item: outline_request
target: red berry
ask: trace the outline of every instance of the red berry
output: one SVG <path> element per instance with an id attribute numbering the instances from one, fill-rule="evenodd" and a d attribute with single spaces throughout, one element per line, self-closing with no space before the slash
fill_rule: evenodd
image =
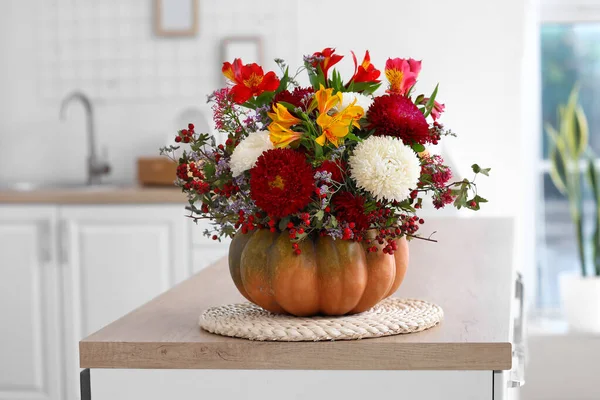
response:
<path id="1" fill-rule="evenodd" d="M 471 207 L 476 207 L 476 205 L 477 205 L 475 201 L 471 201 L 470 204 Z"/>
<path id="2" fill-rule="evenodd" d="M 424 222 L 424 219 L 420 218 L 422 219 L 419 219 L 419 224 L 424 224 L 425 220 Z"/>
<path id="3" fill-rule="evenodd" d="M 304 229 L 302 228 L 300 228 L 297 230 L 298 234 L 303 234 L 304 233 Z"/>
<path id="4" fill-rule="evenodd" d="M 232 139 L 227 139 L 225 144 L 228 146 L 231 146 L 233 143 Z"/>
<path id="5" fill-rule="evenodd" d="M 298 248 L 298 243 L 293 243 L 292 246 L 295 250 L 296 249 Z"/>
<path id="6" fill-rule="evenodd" d="M 190 142 L 190 138 L 186 136 L 187 137 L 184 137 L 183 141 L 184 143 L 188 143 Z"/>
<path id="7" fill-rule="evenodd" d="M 350 222 L 349 225 L 350 228 L 353 229 L 354 229 L 356 225 L 355 224 L 354 222 Z"/>
<path id="8" fill-rule="evenodd" d="M 176 137 L 175 138 L 175 142 L 180 143 L 182 140 L 183 139 L 179 136 L 178 136 Z"/>
<path id="9" fill-rule="evenodd" d="M 217 235 L 213 235 L 212 238 L 212 240 L 217 240 L 218 239 Z"/>
<path id="10" fill-rule="evenodd" d="M 295 249 L 294 252 L 296 255 L 300 255 L 301 254 L 301 250 L 299 249 Z"/>
<path id="11" fill-rule="evenodd" d="M 276 232 L 276 228 L 272 227 L 270 228 L 270 232 L 274 232 L 272 233 Z"/>
<path id="12" fill-rule="evenodd" d="M 194 124 L 190 123 L 188 125 L 188 129 L 190 130 L 194 130 Z"/>
<path id="13" fill-rule="evenodd" d="M 331 209 L 328 205 L 325 209 L 325 212 L 330 212 L 331 210 Z"/>
<path id="14" fill-rule="evenodd" d="M 292 229 L 294 226 L 295 225 L 291 222 L 288 222 L 287 227 L 288 229 Z"/>

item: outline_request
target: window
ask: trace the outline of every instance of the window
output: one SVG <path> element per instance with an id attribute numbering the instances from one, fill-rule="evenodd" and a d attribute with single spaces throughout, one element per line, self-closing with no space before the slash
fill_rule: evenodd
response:
<path id="1" fill-rule="evenodd" d="M 598 22 L 547 22 L 542 24 L 541 29 L 542 111 L 543 124 L 550 123 L 555 126 L 558 104 L 565 103 L 573 86 L 578 82 L 581 86 L 580 95 L 580 102 L 587 116 L 590 130 L 590 146 L 596 154 L 600 156 L 600 18 Z M 558 284 L 559 275 L 563 272 L 579 271 L 578 259 L 576 251 L 575 229 L 571 221 L 568 202 L 553 185 L 548 173 L 550 165 L 547 160 L 549 142 L 542 125 L 544 159 L 541 164 L 543 180 L 544 211 L 541 215 L 539 227 L 545 243 L 539 251 L 539 262 L 537 306 L 544 309 L 558 308 L 560 304 Z M 594 205 L 588 188 L 584 203 L 585 213 L 590 216 Z M 586 235 L 590 234 L 592 227 L 590 222 L 586 227 Z"/>

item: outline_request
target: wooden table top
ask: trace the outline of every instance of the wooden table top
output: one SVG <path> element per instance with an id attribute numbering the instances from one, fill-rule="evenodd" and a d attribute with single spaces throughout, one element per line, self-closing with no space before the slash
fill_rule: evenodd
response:
<path id="1" fill-rule="evenodd" d="M 230 278 L 226 258 L 88 337 L 80 342 L 80 364 L 82 368 L 218 369 L 431 370 L 506 370 L 511 368 L 512 360 L 511 329 L 511 306 L 514 290 L 512 267 L 513 226 L 511 220 L 496 218 L 441 218 L 427 222 L 422 229 L 423 233 L 437 231 L 434 237 L 439 244 L 415 240 L 410 243 L 411 260 L 405 281 L 395 295 L 401 297 L 419 298 L 437 303 L 444 309 L 445 319 L 439 326 L 419 333 L 353 341 L 321 342 L 260 342 L 219 336 L 200 330 L 197 317 L 208 307 L 242 301 Z"/>

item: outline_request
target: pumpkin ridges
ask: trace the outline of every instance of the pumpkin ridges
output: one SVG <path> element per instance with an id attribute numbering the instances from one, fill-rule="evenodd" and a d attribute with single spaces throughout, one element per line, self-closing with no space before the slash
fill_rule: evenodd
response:
<path id="1" fill-rule="evenodd" d="M 366 253 L 366 261 L 368 273 L 367 282 L 364 292 L 358 304 L 352 309 L 351 313 L 357 313 L 367 311 L 375 305 L 385 297 L 389 291 L 394 281 L 396 270 L 395 260 L 393 256 L 388 254 L 383 253 L 380 248 L 380 251 L 373 253 Z"/>
<path id="2" fill-rule="evenodd" d="M 309 238 L 299 243 L 301 255 L 293 254 L 287 233 L 271 233 L 266 230 L 259 230 L 245 235 L 238 232 L 232 242 L 229 254 L 230 272 L 238 290 L 251 301 L 272 312 L 279 313 L 287 312 L 300 316 L 307 316 L 319 314 L 338 315 L 360 312 L 376 304 L 377 300 L 374 293 L 386 292 L 383 299 L 394 293 L 403 281 L 408 262 L 408 244 L 404 238 L 398 241 L 398 248 L 393 257 L 380 252 L 370 253 L 365 250 L 365 244 L 343 240 L 335 241 L 329 237 L 313 239 Z M 394 267 L 387 271 L 388 278 L 377 278 L 376 275 L 385 272 L 385 268 L 372 263 L 380 258 L 392 257 Z M 387 284 L 383 281 L 391 282 L 390 288 L 386 291 L 380 288 Z M 306 272 L 314 267 L 315 275 Z M 313 283 L 306 283 L 306 279 Z"/>
<path id="3" fill-rule="evenodd" d="M 409 249 L 408 242 L 404 236 L 397 241 L 397 249 L 394 254 L 394 257 L 396 265 L 396 272 L 394 282 L 388 292 L 384 298 L 388 297 L 395 293 L 398 288 L 399 288 L 405 277 L 409 261 Z"/>
<path id="4" fill-rule="evenodd" d="M 254 232 L 251 232 L 247 234 L 243 234 L 240 229 L 235 235 L 230 244 L 228 257 L 230 274 L 235 285 L 238 290 L 247 300 L 252 301 L 245 288 L 244 287 L 241 277 L 241 254 L 250 238 Z"/>
<path id="5" fill-rule="evenodd" d="M 241 255 L 241 279 L 244 287 L 252 302 L 274 313 L 283 313 L 284 311 L 275 300 L 271 284 L 272 278 L 271 272 L 268 268 L 267 257 L 270 248 L 277 237 L 277 233 L 273 233 L 267 230 L 258 230 L 248 241 Z"/>
<path id="6" fill-rule="evenodd" d="M 306 240 L 299 243 L 301 254 L 297 255 L 291 250 L 290 241 L 286 234 L 281 234 L 271 249 L 268 259 L 269 268 L 273 274 L 272 286 L 274 290 L 275 299 L 286 312 L 298 316 L 308 316 L 317 314 L 319 310 L 319 297 L 317 268 L 314 245 L 312 240 Z"/>
<path id="7" fill-rule="evenodd" d="M 348 313 L 357 305 L 365 290 L 367 279 L 367 273 L 365 252 L 359 243 L 350 241 L 334 240 L 329 237 L 318 237 L 316 247 L 318 256 L 317 261 L 319 272 L 319 287 L 321 303 L 321 313 L 328 315 L 342 315 Z"/>

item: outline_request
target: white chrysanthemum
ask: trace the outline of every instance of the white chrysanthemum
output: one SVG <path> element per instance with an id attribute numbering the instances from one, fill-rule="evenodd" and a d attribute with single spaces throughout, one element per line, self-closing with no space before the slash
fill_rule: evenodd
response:
<path id="1" fill-rule="evenodd" d="M 356 105 L 361 106 L 365 113 L 371 105 L 373 101 L 372 97 L 364 95 L 365 94 L 354 92 L 343 92 L 342 94 L 343 98 L 341 103 L 336 106 L 336 110 L 340 111 L 349 106 L 356 98 Z"/>
<path id="2" fill-rule="evenodd" d="M 382 137 L 372 136 L 357 145 L 349 159 L 349 163 L 352 176 L 359 187 L 371 193 L 377 200 L 402 201 L 408 197 L 412 189 L 416 188 L 420 175 L 421 169 L 419 159 L 411 147 L 404 145 L 402 141 L 396 138 L 386 136 Z"/>
<path id="3" fill-rule="evenodd" d="M 258 158 L 263 152 L 274 148 L 269 135 L 270 135 L 268 131 L 261 131 L 257 132 L 251 133 L 239 143 L 232 153 L 230 160 L 230 166 L 233 176 L 236 177 L 240 175 L 245 171 L 251 169 L 255 164 Z"/>

